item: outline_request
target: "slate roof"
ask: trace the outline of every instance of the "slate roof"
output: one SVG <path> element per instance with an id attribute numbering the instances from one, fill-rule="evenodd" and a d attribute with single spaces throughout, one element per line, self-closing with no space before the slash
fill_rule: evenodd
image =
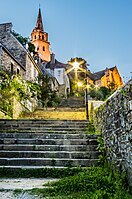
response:
<path id="1" fill-rule="evenodd" d="M 88 75 L 90 79 L 95 81 L 100 79 L 104 76 L 107 69 L 101 71 L 94 73 L 88 74 Z M 113 71 L 114 70 L 116 66 L 115 67 L 109 68 L 108 69 L 109 70 Z"/>
<path id="2" fill-rule="evenodd" d="M 70 66 L 67 64 L 65 64 L 60 62 L 55 59 L 55 63 L 53 64 L 52 65 L 51 61 L 46 64 L 45 68 L 47 69 L 51 67 L 52 66 L 54 68 L 62 68 L 66 69 Z"/>
<path id="3" fill-rule="evenodd" d="M 39 8 L 38 16 L 35 29 L 37 30 L 41 30 L 43 33 L 44 31 L 42 19 L 41 13 L 41 9 Z"/>

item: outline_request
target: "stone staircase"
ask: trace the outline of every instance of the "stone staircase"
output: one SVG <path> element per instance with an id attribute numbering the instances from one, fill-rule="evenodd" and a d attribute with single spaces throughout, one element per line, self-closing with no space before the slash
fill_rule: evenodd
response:
<path id="1" fill-rule="evenodd" d="M 98 157 L 99 154 L 97 150 L 97 135 L 89 135 L 85 133 L 88 123 L 84 120 L 74 120 L 41 120 L 33 119 L 28 120 L 24 119 L 18 120 L 7 120 L 1 119 L 0 122 L 0 167 L 18 168 L 20 167 L 29 168 L 33 168 L 54 167 L 61 168 L 71 166 L 75 166 L 79 165 L 83 167 L 88 166 L 97 165 Z"/>
<path id="2" fill-rule="evenodd" d="M 85 106 L 84 97 L 81 97 L 71 96 L 66 99 L 63 99 L 60 104 L 59 107 L 63 107 L 76 108 L 84 108 Z"/>
<path id="3" fill-rule="evenodd" d="M 59 107 L 54 107 L 42 108 L 38 107 L 34 112 L 29 113 L 25 113 L 21 116 L 22 118 L 33 119 L 42 119 L 49 120 L 47 119 L 54 120 L 85 120 L 86 118 L 86 112 L 85 108 L 84 99 L 83 97 L 79 97 L 73 96 L 66 99 L 62 99 L 61 103 L 57 106 Z"/>

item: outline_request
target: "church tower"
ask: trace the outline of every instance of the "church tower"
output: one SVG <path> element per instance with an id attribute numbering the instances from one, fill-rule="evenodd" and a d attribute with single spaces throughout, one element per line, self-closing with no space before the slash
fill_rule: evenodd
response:
<path id="1" fill-rule="evenodd" d="M 50 44 L 48 40 L 48 33 L 44 32 L 43 21 L 42 23 L 41 9 L 39 8 L 38 16 L 36 24 L 36 26 L 33 30 L 31 34 L 31 43 L 34 44 L 36 52 L 38 52 L 40 58 L 45 61 L 49 62 L 50 60 L 50 52 L 49 48 Z"/>

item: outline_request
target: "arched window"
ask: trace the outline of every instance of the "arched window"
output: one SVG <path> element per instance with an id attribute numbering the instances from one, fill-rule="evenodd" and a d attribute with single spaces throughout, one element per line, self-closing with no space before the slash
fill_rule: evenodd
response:
<path id="1" fill-rule="evenodd" d="M 43 51 L 45 51 L 45 46 L 43 46 Z"/>

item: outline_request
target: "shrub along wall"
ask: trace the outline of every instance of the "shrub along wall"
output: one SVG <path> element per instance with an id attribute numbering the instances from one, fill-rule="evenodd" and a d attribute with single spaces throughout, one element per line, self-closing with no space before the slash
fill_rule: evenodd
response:
<path id="1" fill-rule="evenodd" d="M 2 110 L 0 110 L 0 119 L 9 119 L 10 117 Z"/>
<path id="2" fill-rule="evenodd" d="M 132 80 L 130 80 L 126 85 L 116 92 L 110 97 L 109 97 L 107 101 L 97 109 L 95 111 L 94 119 L 97 129 L 101 131 L 105 141 L 105 144 L 107 156 L 108 161 L 112 164 L 114 164 L 120 168 L 126 170 L 128 174 L 128 181 L 130 186 L 132 187 L 132 133 L 131 129 L 132 117 Z"/>

